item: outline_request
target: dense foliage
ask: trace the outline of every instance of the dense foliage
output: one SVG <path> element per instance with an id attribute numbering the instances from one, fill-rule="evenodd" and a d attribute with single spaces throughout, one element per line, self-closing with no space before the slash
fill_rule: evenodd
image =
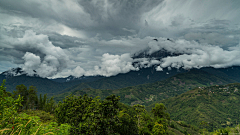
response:
<path id="1" fill-rule="evenodd" d="M 13 91 L 14 94 L 12 95 L 9 92 L 9 96 L 14 96 L 12 97 L 16 98 L 20 95 L 23 99 L 21 102 L 21 106 L 19 106 L 19 109 L 23 110 L 32 109 L 37 109 L 42 110 L 53 113 L 55 108 L 55 102 L 52 96 L 49 100 L 47 97 L 47 94 L 44 94 L 43 98 L 41 93 L 38 99 L 37 90 L 37 88 L 33 86 L 29 86 L 29 89 L 27 89 L 27 87 L 25 85 L 21 84 L 16 86 L 16 91 Z"/>
<path id="2" fill-rule="evenodd" d="M 185 121 L 190 124 L 197 126 L 202 129 L 205 128 L 209 131 L 211 131 L 229 126 L 236 126 L 240 119 L 239 115 L 240 113 L 240 105 L 239 107 L 240 99 L 240 92 L 239 94 L 240 86 L 239 82 L 237 83 L 225 85 L 217 86 L 219 85 L 208 87 L 199 87 L 178 96 L 160 101 L 165 104 L 168 109 L 169 114 L 170 112 L 172 120 L 180 120 Z M 146 108 L 150 111 L 154 104 Z"/>
<path id="3" fill-rule="evenodd" d="M 63 102 L 59 102 L 58 106 L 55 111 L 56 116 L 58 123 L 67 123 L 71 125 L 70 133 L 73 134 L 120 134 L 124 135 L 145 134 L 165 134 L 168 132 L 167 127 L 168 127 L 169 115 L 165 111 L 167 110 L 163 104 L 158 104 L 153 108 L 153 112 L 155 119 L 152 118 L 146 111 L 142 105 L 136 105 L 127 109 L 123 104 L 119 103 L 120 98 L 114 95 L 108 96 L 105 100 L 101 100 L 98 98 L 93 98 L 86 96 L 80 96 L 76 97 L 72 96 L 66 97 Z"/>
<path id="4" fill-rule="evenodd" d="M 20 85 L 16 87 L 17 90 L 12 94 L 6 92 L 3 81 L 0 91 L 1 96 L 0 101 L 1 117 L 0 121 L 1 125 L 0 130 L 1 134 L 50 134 L 50 133 L 61 134 L 110 134 L 108 135 L 117 134 L 131 135 L 136 134 L 167 134 L 168 132 L 169 117 L 164 117 L 169 115 L 167 115 L 165 106 L 163 104 L 157 105 L 153 109 L 154 118 L 148 113 L 142 105 L 136 105 L 132 107 L 123 104 L 119 102 L 120 98 L 114 95 L 108 96 L 106 99 L 102 100 L 97 97 L 95 98 L 88 97 L 87 95 L 81 96 L 71 96 L 67 97 L 61 102 L 59 102 L 56 108 L 54 107 L 49 110 L 53 110 L 54 116 L 51 118 L 51 114 L 44 111 L 36 110 L 34 109 L 40 109 L 47 108 L 45 102 L 42 107 L 38 104 L 46 101 L 47 97 L 37 99 L 36 94 L 36 90 L 34 87 L 30 87 L 28 91 L 24 85 Z"/>
<path id="5" fill-rule="evenodd" d="M 18 112 L 18 108 L 27 109 L 23 107 L 21 103 L 25 103 L 28 101 L 24 101 L 24 98 L 20 96 L 20 93 L 16 98 L 16 99 L 13 98 L 11 93 L 7 93 L 4 84 L 5 86 L 5 82 L 4 80 L 2 84 L 0 87 L 0 134 L 8 135 L 9 134 L 27 135 L 30 134 L 44 134 L 48 133 L 67 134 L 70 127 L 68 124 L 62 124 L 60 125 L 55 122 L 52 122 L 45 125 L 41 122 L 41 119 L 37 116 L 30 116 L 23 112 Z M 29 100 L 27 99 L 25 98 L 25 100 Z"/>
<path id="6" fill-rule="evenodd" d="M 169 99 L 163 100 L 159 103 L 153 104 L 145 109 L 144 105 L 137 104 L 127 105 L 120 102 L 120 97 L 115 95 L 108 96 L 104 99 L 85 95 L 71 95 L 66 97 L 58 103 L 55 103 L 53 97 L 48 99 L 46 94 L 38 96 L 36 87 L 31 86 L 27 89 L 26 85 L 18 85 L 13 93 L 6 92 L 6 88 L 4 86 L 5 80 L 0 88 L 0 134 L 19 134 L 23 135 L 32 134 L 101 134 L 111 135 L 113 134 L 120 135 L 173 135 L 206 134 L 239 133 L 239 126 L 236 125 L 239 118 L 238 114 L 239 94 L 240 84 L 237 83 L 226 85 L 206 87 L 199 87 L 180 95 Z M 206 82 L 203 77 L 199 79 L 202 83 Z M 177 81 L 181 76 L 178 78 L 173 78 L 172 83 L 174 84 L 173 80 Z M 226 126 L 236 126 L 233 129 Z M 145 86 L 150 86 L 149 84 Z"/>

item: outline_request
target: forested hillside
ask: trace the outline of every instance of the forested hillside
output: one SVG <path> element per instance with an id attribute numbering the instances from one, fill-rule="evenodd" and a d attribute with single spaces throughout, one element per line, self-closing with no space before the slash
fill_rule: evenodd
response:
<path id="1" fill-rule="evenodd" d="M 82 90 L 87 88 L 96 89 L 109 89 L 113 90 L 122 88 L 144 84 L 157 82 L 158 81 L 162 81 L 176 75 L 187 72 L 189 71 L 182 69 L 173 69 L 169 70 L 166 68 L 159 72 L 155 70 L 155 66 L 147 68 L 143 68 L 138 71 L 131 71 L 127 73 L 109 77 L 97 76 L 92 76 L 76 78 L 70 79 L 70 81 L 66 81 L 66 78 L 61 78 L 51 79 L 43 78 L 36 76 L 28 76 L 25 74 L 15 76 L 9 75 L 5 75 L 7 71 L 0 74 L 0 82 L 4 79 L 8 80 L 6 81 L 7 91 L 12 92 L 17 85 L 23 84 L 28 87 L 32 85 L 37 87 L 39 94 L 47 94 L 51 96 L 58 94 L 78 90 Z M 240 81 L 239 73 L 240 75 L 240 69 L 237 65 L 236 67 L 222 68 L 218 69 L 212 68 L 192 69 L 197 70 L 195 73 L 199 74 L 207 72 L 210 76 L 214 75 L 218 78 L 224 80 L 229 83 L 231 82 Z M 16 69 L 21 70 L 20 67 Z M 19 74 L 18 72 L 14 74 Z"/>
<path id="2" fill-rule="evenodd" d="M 229 126 L 235 126 L 239 124 L 240 106 L 239 107 L 240 101 L 240 83 L 232 83 L 234 84 L 222 85 L 218 86 L 218 85 L 207 87 L 199 87 L 187 92 L 177 96 L 167 99 L 160 101 L 161 103 L 165 104 L 168 109 L 168 111 L 171 115 L 172 120 L 180 121 L 184 121 L 192 125 L 197 126 L 201 128 L 205 128 L 211 131 L 221 128 Z M 149 111 L 154 105 L 154 104 L 147 107 Z"/>
<path id="3" fill-rule="evenodd" d="M 220 78 L 214 75 L 208 73 L 204 71 L 198 70 L 193 69 L 188 72 L 179 74 L 162 81 L 158 81 L 158 82 L 128 87 L 114 90 L 108 89 L 103 90 L 101 89 L 96 89 L 88 88 L 82 89 L 82 87 L 87 87 L 87 86 L 83 84 L 81 85 L 84 85 L 79 88 L 77 87 L 73 89 L 68 92 L 54 96 L 57 101 L 63 100 L 62 99 L 66 96 L 71 94 L 76 95 L 82 95 L 86 94 L 91 97 L 100 96 L 101 99 L 103 99 L 109 95 L 114 94 L 115 94 L 121 97 L 121 102 L 122 102 L 128 105 L 142 104 L 143 105 L 149 105 L 157 101 L 175 96 L 183 93 L 196 87 L 203 86 L 209 86 L 219 84 L 226 84 L 231 83 L 236 81 L 226 78 Z"/>
<path id="4" fill-rule="evenodd" d="M 54 82 L 46 78 L 36 77 L 34 77 L 23 75 L 20 76 L 10 77 L 6 79 L 7 81 L 6 83 L 7 91 L 11 92 L 15 90 L 16 86 L 19 85 L 23 84 L 27 86 L 28 87 L 32 85 L 37 87 L 38 89 L 39 94 L 53 93 L 57 93 L 58 91 L 72 86 L 78 84 L 78 82 L 74 82 L 60 83 Z"/>
<path id="5" fill-rule="evenodd" d="M 174 97 L 160 101 L 160 103 L 156 103 L 146 107 L 142 105 L 136 104 L 131 106 L 121 103 L 121 99 L 119 96 L 109 95 L 105 98 L 94 97 L 85 95 L 73 95 L 65 97 L 61 102 L 55 103 L 53 97 L 49 98 L 46 95 L 38 97 L 36 87 L 32 86 L 28 88 L 23 85 L 17 85 L 15 93 L 5 92 L 4 82 L 0 88 L 0 108 L 2 113 L 0 115 L 0 134 L 18 134 L 22 135 L 35 134 L 101 134 L 111 135 L 114 134 L 123 135 L 130 135 L 134 134 L 139 135 L 143 135 L 147 134 L 152 135 L 190 135 L 204 134 L 239 133 L 239 97 L 240 83 L 236 83 L 225 85 L 217 85 L 208 87 L 204 86 L 199 87 Z M 178 76 L 178 78 L 192 78 L 184 76 Z M 200 77 L 203 84 L 204 84 L 204 77 Z"/>
<path id="6" fill-rule="evenodd" d="M 114 134 L 119 135 L 129 135 L 138 134 L 142 135 L 147 134 L 167 134 L 174 135 L 179 134 L 181 135 L 190 133 L 193 134 L 198 134 L 198 128 L 180 122 L 176 122 L 170 119 L 169 114 L 165 112 L 167 108 L 162 104 L 157 104 L 152 108 L 151 113 L 146 111 L 144 106 L 140 105 L 134 105 L 133 107 L 125 105 L 119 102 L 120 98 L 114 95 L 111 95 L 102 100 L 97 97 L 93 98 L 86 95 L 82 96 L 72 96 L 66 97 L 62 102 L 54 103 L 52 99 L 48 100 L 46 96 L 38 98 L 37 95 L 36 88 L 32 86 L 27 89 L 27 87 L 23 85 L 18 85 L 16 90 L 14 93 L 6 92 L 4 82 L 0 87 L 0 134 L 11 134 L 26 135 L 33 134 L 37 135 L 44 134 L 73 134 L 71 135 L 80 134 L 86 135 L 93 134 L 99 134 L 110 135 Z"/>
<path id="7" fill-rule="evenodd" d="M 42 78 L 37 76 L 28 76 L 25 74 L 15 76 L 8 73 L 8 71 L 4 72 L 0 75 L 0 80 L 1 82 L 4 78 L 5 79 L 7 80 L 6 84 L 7 88 L 7 91 L 13 92 L 12 91 L 16 89 L 14 88 L 18 85 L 23 84 L 28 87 L 32 85 L 37 87 L 38 89 L 38 93 L 52 95 L 54 95 L 65 92 L 68 92 L 75 89 L 83 89 L 87 88 L 102 89 L 116 89 L 142 84 L 159 81 L 162 80 L 166 79 L 181 72 L 185 72 L 185 70 L 180 70 L 174 69 L 170 71 L 169 72 L 166 68 L 165 70 L 161 72 L 157 72 L 154 67 L 149 67 L 151 68 L 145 68 L 138 71 L 132 71 L 128 73 L 124 74 L 119 74 L 115 76 L 108 77 L 98 76 L 92 76 L 81 79 L 77 79 L 70 81 L 65 82 L 67 81 L 62 82 L 63 78 L 53 79 Z M 21 68 L 16 68 L 19 70 L 21 71 Z M 11 69 L 15 72 L 16 69 Z"/>

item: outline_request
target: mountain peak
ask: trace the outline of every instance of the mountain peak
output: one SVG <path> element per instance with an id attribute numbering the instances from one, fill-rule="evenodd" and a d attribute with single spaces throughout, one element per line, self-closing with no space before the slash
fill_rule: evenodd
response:
<path id="1" fill-rule="evenodd" d="M 18 67 L 17 68 L 13 68 L 6 71 L 1 74 L 4 75 L 8 77 L 17 76 L 21 75 L 26 74 L 22 69 L 23 68 Z"/>
<path id="2" fill-rule="evenodd" d="M 27 75 L 30 76 L 24 71 L 23 70 L 23 69 L 19 67 L 15 68 L 13 68 L 6 71 L 1 74 L 2 75 L 6 76 L 6 78 L 11 77 L 23 75 Z M 32 75 L 35 77 L 39 77 L 36 72 L 35 70 L 32 71 L 36 74 Z"/>

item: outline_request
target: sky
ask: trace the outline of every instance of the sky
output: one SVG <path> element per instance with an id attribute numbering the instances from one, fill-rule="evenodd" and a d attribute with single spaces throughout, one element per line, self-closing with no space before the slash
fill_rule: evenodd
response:
<path id="1" fill-rule="evenodd" d="M 39 76 L 52 78 L 61 77 L 65 77 L 72 75 L 76 77 L 94 75 L 112 76 L 122 73 L 126 73 L 132 70 L 139 70 L 139 67 L 134 67 L 132 63 L 137 61 L 142 64 L 157 65 L 156 70 L 161 72 L 163 68 L 197 68 L 206 67 L 223 68 L 236 65 L 240 65 L 240 0 L 131 0 L 36 0 L 0 0 L 0 73 L 15 67 L 20 67 L 29 75 L 33 75 L 35 70 Z M 182 54 L 178 56 L 170 56 L 160 60 L 136 59 L 131 58 L 134 54 L 148 48 L 148 54 L 150 54 L 162 49 L 174 53 Z M 152 39 L 158 39 L 157 42 Z M 167 40 L 169 37 L 171 41 Z"/>

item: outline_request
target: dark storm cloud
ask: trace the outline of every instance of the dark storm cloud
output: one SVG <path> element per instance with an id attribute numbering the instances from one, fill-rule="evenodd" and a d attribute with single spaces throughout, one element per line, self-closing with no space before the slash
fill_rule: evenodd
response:
<path id="1" fill-rule="evenodd" d="M 98 24 L 97 28 L 93 27 L 94 29 L 102 31 L 107 31 L 114 35 L 114 36 L 119 35 L 123 35 L 127 33 L 123 31 L 122 32 L 122 28 L 130 29 L 139 30 L 139 27 L 142 27 L 144 22 L 142 22 L 141 17 L 142 14 L 149 11 L 163 1 L 158 0 L 146 1 L 139 0 L 139 1 L 134 0 L 132 1 L 126 0 L 98 1 L 92 1 L 94 0 L 87 1 L 83 0 L 79 0 L 78 2 L 83 8 L 86 13 L 90 14 L 91 19 Z"/>
<path id="2" fill-rule="evenodd" d="M 178 68 L 180 66 L 188 68 L 209 66 L 216 67 L 224 67 L 239 64 L 239 55 L 238 55 L 240 35 L 240 7 L 240 2 L 236 0 L 224 1 L 226 0 L 184 0 L 180 1 L 176 0 L 152 0 L 148 1 L 144 0 L 70 0 L 66 1 L 58 0 L 23 0 L 19 1 L 11 0 L 0 0 L 0 18 L 5 18 L 0 20 L 0 58 L 1 72 L 10 67 L 21 66 L 31 75 L 33 70 L 37 70 L 42 77 L 53 77 L 73 75 L 79 76 L 84 75 L 102 75 L 109 76 L 127 72 L 131 70 L 139 70 L 130 65 L 134 61 L 131 57 L 132 54 L 149 46 L 151 53 L 162 48 L 172 52 L 181 50 L 181 52 L 189 54 L 189 56 L 170 57 L 159 61 L 148 61 L 142 58 L 142 63 L 146 63 L 150 66 L 154 64 L 159 64 L 157 70 L 161 71 L 162 67 L 174 67 Z M 223 62 L 218 59 L 209 59 L 216 58 L 222 54 L 230 55 L 229 58 L 223 58 Z M 172 44 L 166 41 L 167 38 L 173 38 Z M 156 38 L 160 41 L 157 44 L 151 40 Z M 216 50 L 213 55 L 208 55 L 212 50 Z M 191 62 L 185 61 L 185 59 L 191 60 Z"/>
<path id="3" fill-rule="evenodd" d="M 139 29 L 143 23 L 140 19 L 142 14 L 149 11 L 160 3 L 162 2 L 158 0 L 150 1 L 130 1 L 126 0 L 102 1 L 87 1 L 83 0 L 75 1 L 45 1 L 32 1 L 28 0 L 18 1 L 8 0 L 0 1 L 0 6 L 3 10 L 8 11 L 14 14 L 25 16 L 29 16 L 33 18 L 38 18 L 46 23 L 52 23 L 51 20 L 61 23 L 69 27 L 82 30 L 87 31 L 86 35 L 94 36 L 98 33 L 106 34 L 108 33 L 115 36 L 128 34 L 121 29 L 125 27 L 133 29 Z"/>
<path id="4" fill-rule="evenodd" d="M 49 35 L 48 33 L 49 39 L 55 46 L 58 46 L 62 48 L 63 49 L 71 48 L 73 47 L 77 47 L 85 44 L 83 43 L 85 42 L 80 42 L 79 41 L 78 42 L 79 38 L 65 35 L 63 35 L 56 33 L 50 33 Z"/>

